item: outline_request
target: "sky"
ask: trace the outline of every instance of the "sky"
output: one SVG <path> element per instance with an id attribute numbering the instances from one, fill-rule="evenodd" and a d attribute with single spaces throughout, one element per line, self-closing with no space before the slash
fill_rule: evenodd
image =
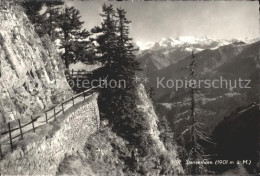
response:
<path id="1" fill-rule="evenodd" d="M 114 1 L 105 3 L 112 4 L 116 7 L 121 7 L 126 10 L 128 19 L 132 21 L 130 25 L 130 34 L 134 41 L 147 42 L 156 42 L 163 38 L 175 38 L 181 36 L 207 37 L 215 39 L 234 39 L 255 38 L 259 37 L 259 6 L 258 1 L 176 1 L 146 1 L 132 2 L 126 1 L 118 2 Z M 90 1 L 75 1 L 66 1 L 67 6 L 73 6 L 80 11 L 83 21 L 85 22 L 84 27 L 88 30 L 95 26 L 100 25 L 102 19 L 99 15 L 101 12 L 102 4 L 105 2 L 100 0 Z"/>

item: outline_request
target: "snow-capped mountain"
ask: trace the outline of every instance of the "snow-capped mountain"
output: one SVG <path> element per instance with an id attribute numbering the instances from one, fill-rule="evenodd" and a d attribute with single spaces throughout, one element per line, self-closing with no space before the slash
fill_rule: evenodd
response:
<path id="1" fill-rule="evenodd" d="M 173 38 L 162 38 L 160 41 L 156 42 L 143 42 L 137 41 L 136 44 L 139 48 L 141 51 L 149 49 L 154 51 L 166 48 L 183 48 L 189 51 L 193 50 L 197 51 L 201 51 L 205 49 L 215 49 L 221 46 L 228 45 L 235 42 L 241 42 L 241 41 L 249 44 L 252 39 L 242 39 L 244 40 L 233 39 L 227 40 L 213 39 L 206 37 L 198 37 L 198 38 L 191 36 L 179 36 L 181 37 Z"/>
<path id="2" fill-rule="evenodd" d="M 137 57 L 143 68 L 143 73 L 145 74 L 156 71 L 156 70 L 160 70 L 185 58 L 192 54 L 190 53 L 193 51 L 197 53 L 201 52 L 207 49 L 210 50 L 216 50 L 224 46 L 234 46 L 234 48 L 240 48 L 256 41 L 260 39 L 251 40 L 253 39 L 247 39 L 241 40 L 237 39 L 225 40 L 216 40 L 205 37 L 196 38 L 191 36 L 183 36 L 174 39 L 170 38 L 164 38 L 157 42 L 150 42 L 146 43 L 138 42 L 136 44 L 140 49 L 138 53 L 137 52 Z"/>
<path id="3" fill-rule="evenodd" d="M 214 79 L 217 77 L 224 76 L 231 79 L 242 77 L 246 77 L 253 82 L 257 82 L 259 70 L 259 47 L 260 41 L 255 43 L 244 45 L 234 43 L 229 45 L 219 47 L 218 49 L 212 50 L 207 49 L 195 54 L 197 65 L 197 69 L 199 72 L 201 78 L 203 77 L 208 78 L 210 77 Z M 191 54 L 190 56 L 190 52 L 186 57 L 182 59 L 175 63 L 171 64 L 166 67 L 157 70 L 153 69 L 154 70 L 150 69 L 153 59 L 150 59 L 149 66 L 148 64 L 144 65 L 147 71 L 146 73 L 150 80 L 151 85 L 156 87 L 157 83 L 157 77 L 161 78 L 165 78 L 165 80 L 175 80 L 182 79 L 187 75 L 187 70 L 183 70 L 190 62 Z M 165 95 L 166 98 L 170 97 L 169 89 L 160 88 L 156 90 L 157 97 L 161 97 Z M 255 91 L 255 87 L 251 87 L 251 92 Z M 256 89 L 259 90 L 259 88 Z"/>
<path id="4" fill-rule="evenodd" d="M 142 42 L 138 41 L 135 43 L 138 48 L 139 46 L 139 50 L 143 51 L 144 50 L 152 48 L 154 46 L 155 42 Z"/>

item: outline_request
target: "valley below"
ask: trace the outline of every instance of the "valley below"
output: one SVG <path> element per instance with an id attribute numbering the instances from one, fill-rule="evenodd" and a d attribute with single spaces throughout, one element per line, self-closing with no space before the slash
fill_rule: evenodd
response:
<path id="1" fill-rule="evenodd" d="M 138 58 L 144 67 L 144 72 L 140 73 L 140 77 L 147 77 L 149 81 L 146 85 L 153 88 L 154 99 L 156 99 L 156 111 L 159 117 L 166 118 L 169 123 L 178 144 L 188 147 L 189 139 L 189 135 L 183 136 L 185 131 L 191 122 L 189 118 L 191 114 L 191 91 L 189 85 L 190 77 L 188 67 L 192 60 L 192 51 L 194 52 L 196 64 L 195 70 L 196 78 L 196 83 L 208 81 L 207 85 L 195 87 L 195 116 L 197 121 L 202 125 L 203 133 L 215 141 L 213 133 L 221 133 L 219 130 L 219 124 L 225 123 L 225 119 L 229 119 L 230 117 L 248 109 L 253 104 L 259 104 L 260 70 L 259 63 L 259 41 L 247 42 L 237 40 L 213 42 L 209 40 L 207 45 L 203 44 L 204 48 L 201 47 L 201 42 L 195 45 L 191 43 L 176 45 L 172 39 L 164 40 L 155 44 L 154 47 L 142 51 Z M 215 149 L 218 144 L 212 147 L 212 143 L 206 143 L 204 148 L 210 148 L 208 152 L 212 155 L 216 154 L 221 155 L 220 159 L 225 159 L 225 155 Z M 249 150 L 237 145 L 237 150 L 245 154 L 249 152 Z M 249 126 L 256 130 L 255 132 L 259 134 L 259 126 L 254 126 L 252 122 Z M 247 124 L 246 116 L 242 123 Z M 257 140 L 251 145 L 257 145 Z M 258 155 L 256 149 L 254 149 L 256 155 Z M 251 131 L 250 136 L 255 134 Z M 247 133 L 246 130 L 240 133 Z M 224 170 L 229 168 L 227 165 Z M 220 141 L 222 137 L 217 138 Z M 247 118 L 251 118 L 250 114 Z M 199 39 L 194 41 L 200 41 Z"/>

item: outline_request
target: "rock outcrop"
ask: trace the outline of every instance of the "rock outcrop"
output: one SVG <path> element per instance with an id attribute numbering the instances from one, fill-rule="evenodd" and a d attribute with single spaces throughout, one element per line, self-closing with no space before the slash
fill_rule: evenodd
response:
<path id="1" fill-rule="evenodd" d="M 179 174 L 183 173 L 183 169 L 181 165 L 175 163 L 177 162 L 178 163 L 179 159 L 178 155 L 177 154 L 177 146 L 173 146 L 172 150 L 167 150 L 165 146 L 165 145 L 160 138 L 160 133 L 161 133 L 158 128 L 158 124 L 159 120 L 154 108 L 153 104 L 149 97 L 148 97 L 147 93 L 143 84 L 140 84 L 138 88 L 139 105 L 138 103 L 137 106 L 139 110 L 148 120 L 149 127 L 149 131 L 148 132 L 152 139 L 154 144 L 154 148 L 155 152 L 153 157 L 158 159 L 160 155 L 161 156 L 166 156 L 167 163 L 169 168 L 174 172 L 172 173 L 167 173 L 170 174 Z M 149 159 L 145 160 L 148 161 Z"/>
<path id="2" fill-rule="evenodd" d="M 18 118 L 25 118 L 35 114 L 39 113 L 43 110 L 67 97 L 71 94 L 70 88 L 66 80 L 64 73 L 64 65 L 61 60 L 59 55 L 48 37 L 41 38 L 35 33 L 34 28 L 24 13 L 18 7 L 13 7 L 1 4 L 0 9 L 0 89 L 0 123 L 3 123 L 14 120 Z"/>

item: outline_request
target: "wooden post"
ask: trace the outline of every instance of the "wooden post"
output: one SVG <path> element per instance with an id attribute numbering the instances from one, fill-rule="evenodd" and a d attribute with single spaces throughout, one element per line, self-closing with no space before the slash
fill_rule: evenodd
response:
<path id="1" fill-rule="evenodd" d="M 73 78 L 73 74 L 74 70 L 72 68 L 71 75 L 72 80 Z"/>
<path id="2" fill-rule="evenodd" d="M 54 119 L 56 119 L 56 115 L 55 106 L 54 109 Z"/>
<path id="3" fill-rule="evenodd" d="M 2 160 L 3 156 L 2 152 L 1 143 L 0 144 L 0 160 Z M 1 137 L 1 130 L 0 132 L 0 139 Z"/>
<path id="4" fill-rule="evenodd" d="M 47 112 L 45 112 L 46 122 L 47 124 L 48 122 L 48 117 Z"/>
<path id="5" fill-rule="evenodd" d="M 10 122 L 8 122 L 9 136 L 10 141 L 11 151 L 13 152 L 12 138 L 11 131 L 11 127 Z"/>
<path id="6" fill-rule="evenodd" d="M 0 160 L 2 160 L 3 156 L 1 147 L 1 143 L 0 145 Z"/>
<path id="7" fill-rule="evenodd" d="M 20 129 L 21 139 L 23 139 L 23 134 L 21 125 L 20 120 L 21 119 L 18 119 L 19 129 Z"/>
<path id="8" fill-rule="evenodd" d="M 83 95 L 85 101 L 85 92 L 83 92 Z"/>
<path id="9" fill-rule="evenodd" d="M 62 105 L 62 111 L 64 114 L 64 106 L 63 101 L 61 105 Z"/>
<path id="10" fill-rule="evenodd" d="M 32 115 L 31 118 L 32 122 L 31 120 L 32 123 L 33 130 L 35 133 L 34 121 Z"/>

